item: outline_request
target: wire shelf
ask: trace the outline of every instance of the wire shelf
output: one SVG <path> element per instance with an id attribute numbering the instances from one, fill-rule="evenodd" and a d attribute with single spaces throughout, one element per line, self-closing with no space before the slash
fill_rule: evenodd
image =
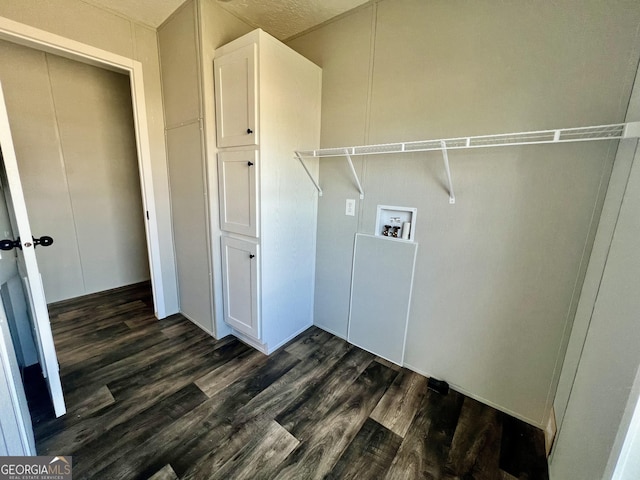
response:
<path id="1" fill-rule="evenodd" d="M 330 148 L 307 151 L 295 151 L 296 156 L 302 164 L 316 187 L 321 196 L 322 191 L 317 182 L 311 175 L 303 161 L 303 157 L 346 157 L 356 184 L 360 193 L 360 197 L 364 199 L 364 193 L 357 175 L 353 167 L 351 156 L 413 152 L 436 151 L 442 151 L 449 184 L 450 203 L 455 203 L 450 175 L 447 150 L 458 150 L 462 149 L 562 143 L 607 140 L 616 140 L 630 138 L 640 138 L 640 122 L 629 122 L 625 123 L 583 127 L 476 136 L 372 145 Z"/>

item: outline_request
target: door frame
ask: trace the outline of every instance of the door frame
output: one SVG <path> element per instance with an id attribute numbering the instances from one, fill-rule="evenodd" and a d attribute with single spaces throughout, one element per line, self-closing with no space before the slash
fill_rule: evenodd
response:
<path id="1" fill-rule="evenodd" d="M 152 170 L 151 155 L 143 77 L 143 68 L 141 62 L 122 56 L 64 37 L 17 22 L 0 16 L 0 39 L 64 57 L 101 68 L 128 75 L 130 80 L 139 175 L 141 184 L 143 212 L 146 216 L 145 229 L 153 296 L 155 314 L 157 318 L 161 319 L 175 312 L 168 312 L 163 280 L 156 206 L 156 201 L 152 179 Z M 173 246 L 173 239 L 169 240 Z"/>

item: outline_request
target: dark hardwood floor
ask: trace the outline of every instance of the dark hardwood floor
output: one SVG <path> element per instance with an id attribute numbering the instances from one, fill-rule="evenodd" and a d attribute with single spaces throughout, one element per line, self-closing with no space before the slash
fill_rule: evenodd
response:
<path id="1" fill-rule="evenodd" d="M 55 420 L 39 374 L 28 374 L 26 383 L 39 454 L 73 455 L 73 479 L 316 479 L 486 479 L 491 480 L 548 479 L 542 432 L 452 390 L 444 396 L 427 389 L 426 378 L 391 364 L 314 327 L 268 358 L 231 337 L 216 341 L 178 314 L 162 321 L 154 320 L 149 285 L 136 285 L 52 305 L 50 312 L 68 410 L 67 415 Z"/>

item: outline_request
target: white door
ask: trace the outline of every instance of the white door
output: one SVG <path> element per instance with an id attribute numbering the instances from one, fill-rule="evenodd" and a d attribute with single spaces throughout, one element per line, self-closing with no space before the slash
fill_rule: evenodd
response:
<path id="1" fill-rule="evenodd" d="M 2 302 L 0 302 L 0 432 L 0 456 L 17 456 L 36 455 L 35 443 L 30 415 L 15 353 L 12 342 L 7 319 Z"/>
<path id="2" fill-rule="evenodd" d="M 233 146 L 254 145 L 258 144 L 258 139 L 256 131 L 257 126 L 256 89 L 257 85 L 256 74 L 257 44 L 252 44 L 214 59 L 214 67 L 217 139 L 217 144 L 220 148 Z"/>
<path id="3" fill-rule="evenodd" d="M 12 139 L 9 121 L 1 84 L 0 86 L 0 146 L 8 191 L 4 190 L 9 212 L 14 230 L 19 236 L 21 248 L 17 248 L 18 268 L 23 279 L 28 299 L 33 330 L 38 350 L 40 364 L 48 386 L 57 418 L 66 412 L 59 372 L 59 367 L 56 354 L 42 281 L 36 260 L 34 243 L 29 222 Z"/>
<path id="4" fill-rule="evenodd" d="M 222 151 L 218 153 L 218 160 L 220 203 L 220 218 L 222 230 L 259 238 L 257 215 L 256 179 L 258 166 L 258 150 Z"/>
<path id="5" fill-rule="evenodd" d="M 228 237 L 222 237 L 223 283 L 223 290 L 225 321 L 233 328 L 255 339 L 260 339 L 260 327 L 258 307 L 259 302 L 258 295 L 258 247 L 256 243 Z"/>

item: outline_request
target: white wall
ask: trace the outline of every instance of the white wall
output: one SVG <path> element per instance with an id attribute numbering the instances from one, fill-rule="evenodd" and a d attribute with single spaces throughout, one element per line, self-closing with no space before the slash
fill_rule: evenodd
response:
<path id="1" fill-rule="evenodd" d="M 47 61 L 67 183 L 72 208 L 84 286 L 82 295 L 149 280 L 149 265 L 144 227 L 145 215 L 143 208 L 137 159 L 130 87 L 127 76 L 47 54 Z M 54 257 L 53 249 L 40 249 L 41 258 Z M 26 196 L 27 208 L 35 192 Z M 32 228 L 38 228 L 37 224 L 32 220 Z M 19 161 L 20 168 L 26 162 Z"/>
<path id="2" fill-rule="evenodd" d="M 197 21 L 195 2 L 189 1 L 173 14 L 158 30 L 159 49 L 161 64 L 169 174 L 179 289 L 180 311 L 188 318 L 210 333 L 214 333 L 212 307 L 211 283 L 208 250 L 205 181 L 202 146 L 199 83 L 199 62 Z"/>
<path id="3" fill-rule="evenodd" d="M 27 0 L 19 2 L 0 2 L 0 16 L 136 60 L 142 63 L 144 78 L 144 87 L 151 153 L 152 175 L 155 197 L 155 212 L 158 224 L 161 264 L 166 312 L 169 314 L 178 311 L 177 290 L 169 200 L 166 160 L 166 153 L 163 130 L 163 118 L 158 53 L 155 32 L 147 27 L 136 23 L 126 18 L 77 0 L 62 0 L 54 2 L 43 2 L 36 0 Z"/>
<path id="4" fill-rule="evenodd" d="M 636 151 L 635 157 L 611 244 L 582 354 L 562 425 L 559 432 L 551 467 L 555 479 L 574 479 L 601 478 L 612 450 L 640 363 L 640 323 L 637 316 L 640 311 L 640 252 L 637 247 L 640 233 L 640 152 Z"/>
<path id="5" fill-rule="evenodd" d="M 173 219 L 180 290 L 180 308 L 182 313 L 204 329 L 219 338 L 231 332 L 223 321 L 222 309 L 217 179 L 213 85 L 213 54 L 216 49 L 252 29 L 219 7 L 212 1 L 205 0 L 201 2 L 189 1 L 170 17 L 158 30 L 162 72 L 163 95 L 165 103 L 166 129 Z"/>
<path id="6" fill-rule="evenodd" d="M 579 145 L 523 147 L 450 153 L 457 204 L 449 206 L 440 154 L 406 154 L 402 156 L 378 156 L 355 162 L 366 192 L 355 217 L 344 217 L 345 198 L 358 198 L 343 159 L 322 160 L 320 180 L 324 191 L 319 208 L 315 322 L 340 336 L 346 333 L 354 233 L 373 233 L 377 203 L 419 208 L 416 239 L 419 244 L 405 362 L 417 371 L 447 380 L 458 389 L 541 427 L 550 410 L 616 147 L 615 141 Z M 637 27 L 640 17 L 640 3 L 583 1 L 578 9 L 573 2 L 528 2 L 384 0 L 290 41 L 289 45 L 323 67 L 322 146 L 327 147 L 613 123 L 623 121 L 640 52 Z"/>
<path id="7" fill-rule="evenodd" d="M 550 465 L 550 472 L 554 479 L 573 480 L 610 478 L 617 463 L 629 427 L 632 423 L 632 416 L 640 397 L 640 348 L 640 323 L 637 316 L 640 311 L 640 251 L 637 246 L 640 230 L 640 151 L 636 139 L 623 142 L 619 150 L 597 236 L 598 241 L 589 265 L 589 273 L 582 292 L 579 309 L 562 373 L 560 393 L 568 392 L 557 399 L 563 415 L 559 416 L 559 429 Z M 640 120 L 640 78 L 637 78 L 627 116 L 628 121 Z M 633 452 L 625 467 L 633 470 Z M 631 429 L 629 443 L 635 432 Z"/>
<path id="8" fill-rule="evenodd" d="M 129 80 L 127 76 L 6 42 L 0 42 L 0 78 L 3 83 L 31 226 L 35 236 L 48 235 L 54 237 L 54 246 L 35 249 L 48 302 L 58 301 L 150 279 L 135 141 Z"/>

